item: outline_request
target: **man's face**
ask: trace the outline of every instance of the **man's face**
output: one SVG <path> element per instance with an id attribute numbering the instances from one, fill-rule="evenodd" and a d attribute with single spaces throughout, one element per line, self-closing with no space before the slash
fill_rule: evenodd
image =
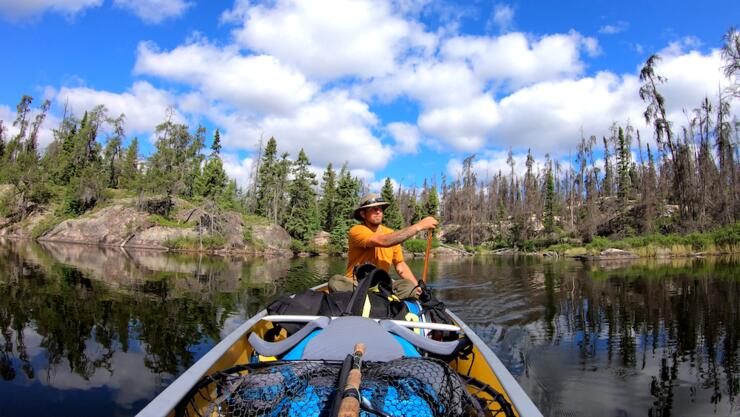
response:
<path id="1" fill-rule="evenodd" d="M 370 207 L 365 209 L 361 211 L 363 217 L 366 223 L 369 223 L 370 225 L 377 226 L 381 224 L 383 219 L 383 206 L 376 206 L 374 207 Z"/>

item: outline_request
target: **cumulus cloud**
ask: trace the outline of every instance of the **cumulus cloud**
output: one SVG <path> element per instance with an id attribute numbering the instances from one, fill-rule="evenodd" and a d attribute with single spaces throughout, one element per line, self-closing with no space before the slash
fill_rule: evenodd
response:
<path id="1" fill-rule="evenodd" d="M 486 145 L 486 139 L 492 130 L 499 122 L 499 113 L 495 101 L 489 96 L 482 96 L 464 105 L 437 108 L 423 113 L 419 118 L 419 125 L 423 131 L 442 140 L 457 150 L 474 151 Z"/>
<path id="2" fill-rule="evenodd" d="M 56 94 L 56 100 L 61 104 L 67 103 L 71 111 L 79 116 L 86 111 L 98 105 L 104 105 L 111 115 L 125 114 L 127 131 L 136 132 L 150 132 L 165 119 L 167 109 L 173 106 L 177 102 L 172 94 L 156 88 L 149 83 L 144 81 L 135 82 L 129 90 L 123 93 L 117 93 L 97 90 L 86 87 L 78 87 L 72 88 L 64 87 Z M 176 121 L 184 121 L 184 117 L 176 111 L 174 115 Z"/>
<path id="3" fill-rule="evenodd" d="M 393 137 L 396 143 L 395 151 L 402 153 L 417 153 L 420 140 L 421 139 L 419 129 L 414 125 L 407 123 L 396 122 L 388 124 L 387 128 Z"/>
<path id="4" fill-rule="evenodd" d="M 567 34 L 557 34 L 544 36 L 538 39 L 528 39 L 524 33 L 512 33 L 497 37 L 469 36 L 458 36 L 445 41 L 441 48 L 441 56 L 448 60 L 457 60 L 469 63 L 475 74 L 483 80 L 492 80 L 498 84 L 508 83 L 513 89 L 537 82 L 572 78 L 581 74 L 585 68 L 580 56 L 580 51 L 584 50 L 590 54 L 598 53 L 598 43 L 595 39 L 583 36 L 573 31 Z"/>
<path id="5" fill-rule="evenodd" d="M 229 153 L 222 153 L 221 157 L 224 169 L 229 178 L 232 178 L 236 180 L 238 186 L 244 189 L 248 188 L 250 186 L 253 179 L 254 159 L 249 157 L 247 158 L 240 158 L 238 155 Z"/>
<path id="6" fill-rule="evenodd" d="M 295 157 L 302 147 L 315 166 L 326 166 L 330 161 L 335 166 L 340 166 L 347 161 L 351 169 L 361 169 L 370 172 L 384 167 L 391 157 L 392 151 L 390 146 L 384 144 L 372 132 L 378 122 L 377 118 L 370 110 L 366 103 L 349 97 L 346 91 L 336 90 L 320 94 L 312 102 L 302 105 L 294 112 L 288 115 L 270 115 L 260 118 L 251 118 L 242 112 L 214 111 L 208 117 L 219 125 L 224 127 L 222 138 L 224 145 L 234 149 L 256 150 L 260 137 L 264 142 L 271 137 L 276 138 L 280 152 L 285 151 Z"/>
<path id="7" fill-rule="evenodd" d="M 114 0 L 114 6 L 128 10 L 147 23 L 153 24 L 157 24 L 167 19 L 178 17 L 185 13 L 194 3 L 183 0 Z"/>
<path id="8" fill-rule="evenodd" d="M 284 113 L 295 109 L 299 105 L 308 101 L 318 90 L 318 86 L 308 80 L 300 73 L 282 64 L 274 57 L 265 55 L 247 56 L 241 54 L 233 47 L 221 48 L 202 42 L 180 46 L 169 52 L 159 52 L 154 44 L 144 42 L 139 45 L 137 59 L 134 70 L 135 74 L 147 74 L 191 85 L 197 88 L 210 98 L 224 101 L 255 113 Z"/>
<path id="9" fill-rule="evenodd" d="M 103 4 L 103 0 L 4 0 L 0 2 L 0 14 L 12 20 L 16 20 L 40 15 L 47 11 L 60 13 L 71 17 L 88 8 L 97 7 Z"/>
<path id="10" fill-rule="evenodd" d="M 284 62 L 297 68 L 308 76 L 329 80 L 346 76 L 367 78 L 394 72 L 398 55 L 408 53 L 411 48 L 429 49 L 434 46 L 435 36 L 424 32 L 421 24 L 406 20 L 396 12 L 389 1 L 361 0 L 317 0 L 309 2 L 290 0 L 279 0 L 270 6 L 264 5 L 247 6 L 244 2 L 238 2 L 234 10 L 223 15 L 221 20 L 232 21 L 241 17 L 244 25 L 234 31 L 235 40 L 243 46 L 252 50 L 271 55 Z"/>

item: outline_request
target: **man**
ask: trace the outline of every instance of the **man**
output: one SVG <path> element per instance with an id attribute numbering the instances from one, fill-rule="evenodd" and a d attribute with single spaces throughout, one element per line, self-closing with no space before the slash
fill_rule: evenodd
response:
<path id="1" fill-rule="evenodd" d="M 416 235 L 419 231 L 434 229 L 439 222 L 430 216 L 423 219 L 417 223 L 399 231 L 395 231 L 382 225 L 384 210 L 389 204 L 376 194 L 371 193 L 364 196 L 354 213 L 354 218 L 363 223 L 350 228 L 348 235 L 349 244 L 348 257 L 348 265 L 344 276 L 336 275 L 330 279 L 329 285 L 332 290 L 339 291 L 351 291 L 354 285 L 353 272 L 355 266 L 369 262 L 389 273 L 391 264 L 402 279 L 394 282 L 394 292 L 401 298 L 419 294 L 418 281 L 404 260 L 400 243 Z"/>

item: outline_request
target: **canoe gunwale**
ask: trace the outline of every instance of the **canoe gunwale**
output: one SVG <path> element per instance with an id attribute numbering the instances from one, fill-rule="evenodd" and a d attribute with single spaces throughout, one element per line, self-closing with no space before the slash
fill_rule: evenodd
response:
<path id="1" fill-rule="evenodd" d="M 482 339 L 470 329 L 471 328 L 456 315 L 448 309 L 446 311 L 455 321 L 465 334 L 477 348 L 491 368 L 502 386 L 505 390 L 509 398 L 520 417 L 543 417 L 543 415 L 501 361 Z"/>
<path id="2" fill-rule="evenodd" d="M 172 382 L 169 386 L 156 397 L 143 409 L 137 415 L 137 417 L 160 417 L 169 415 L 175 408 L 180 401 L 219 359 L 242 337 L 267 314 L 267 310 L 262 310 L 253 316 L 223 339 L 200 359 Z"/>

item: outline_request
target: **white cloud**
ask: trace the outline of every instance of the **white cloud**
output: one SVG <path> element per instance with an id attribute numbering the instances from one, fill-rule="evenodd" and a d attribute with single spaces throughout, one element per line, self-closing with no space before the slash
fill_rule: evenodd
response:
<path id="1" fill-rule="evenodd" d="M 464 105 L 453 106 L 437 108 L 423 113 L 419 118 L 419 125 L 424 132 L 440 139 L 457 150 L 474 151 L 486 145 L 486 139 L 492 130 L 499 122 L 499 112 L 495 101 L 489 96 L 481 96 Z"/>
<path id="2" fill-rule="evenodd" d="M 166 19 L 178 17 L 185 13 L 187 9 L 195 4 L 184 0 L 114 0 L 114 5 L 119 8 L 126 9 L 133 13 L 145 22 L 152 24 L 160 23 Z"/>
<path id="3" fill-rule="evenodd" d="M 301 148 L 305 150 L 313 165 L 326 166 L 329 162 L 338 167 L 347 161 L 351 169 L 373 170 L 382 169 L 391 158 L 392 150 L 373 134 L 372 130 L 378 123 L 377 117 L 370 111 L 366 103 L 350 98 L 345 91 L 329 91 L 318 96 L 310 103 L 300 106 L 295 112 L 288 115 L 270 115 L 260 118 L 252 118 L 240 112 L 212 112 L 207 116 L 225 130 L 222 138 L 224 145 L 234 149 L 256 150 L 258 141 L 261 136 L 264 142 L 271 137 L 276 138 L 280 152 L 286 151 L 295 158 Z"/>
<path id="4" fill-rule="evenodd" d="M 625 21 L 619 21 L 614 24 L 608 24 L 603 26 L 599 29 L 599 33 L 604 34 L 612 35 L 613 34 L 617 34 L 626 31 L 629 27 L 629 23 Z"/>
<path id="5" fill-rule="evenodd" d="M 399 96 L 405 95 L 421 102 L 424 107 L 431 108 L 450 106 L 464 105 L 479 95 L 484 85 L 463 62 L 455 62 L 416 61 L 405 64 L 403 68 L 391 76 L 377 80 L 368 86 L 367 90 L 379 95 L 383 100 L 391 100 Z"/>
<path id="6" fill-rule="evenodd" d="M 393 10 L 393 6 L 388 1 L 362 0 L 316 0 L 309 2 L 290 0 L 278 0 L 272 6 L 258 5 L 247 7 L 241 2 L 237 3 L 235 10 L 224 15 L 223 20 L 232 21 L 239 16 L 243 16 L 243 26 L 234 31 L 235 39 L 242 45 L 252 50 L 272 55 L 281 61 L 300 69 L 306 75 L 326 80 L 349 76 L 368 78 L 394 72 L 398 56 L 409 52 L 409 48 L 419 47 L 426 50 L 434 45 L 435 36 L 423 32 L 422 25 L 404 19 Z"/>
<path id="7" fill-rule="evenodd" d="M 291 111 L 301 104 L 308 102 L 318 90 L 318 86 L 310 82 L 300 73 L 283 65 L 275 58 L 267 55 L 243 56 L 233 47 L 221 48 L 202 42 L 180 46 L 169 52 L 159 52 L 153 44 L 144 42 L 139 45 L 137 61 L 134 69 L 134 73 L 153 75 L 191 85 L 198 88 L 211 99 L 221 100 L 254 113 L 283 113 Z"/>
<path id="8" fill-rule="evenodd" d="M 517 91 L 499 102 L 500 123 L 494 128 L 492 142 L 496 147 L 532 148 L 540 152 L 565 153 L 576 148 L 575 145 L 580 139 L 582 129 L 586 136 L 593 134 L 600 136 L 607 133 L 609 127 L 613 121 L 623 122 L 628 120 L 640 122 L 642 105 L 637 94 L 639 82 L 635 76 L 618 77 L 610 73 L 602 72 L 593 77 L 587 77 L 576 80 L 540 83 Z"/>
<path id="9" fill-rule="evenodd" d="M 420 133 L 417 127 L 407 123 L 395 122 L 390 124 L 386 127 L 396 141 L 396 151 L 403 153 L 410 153 L 414 154 L 418 152 L 418 147 L 420 140 Z"/>
<path id="10" fill-rule="evenodd" d="M 500 32 L 504 33 L 508 32 L 511 28 L 515 12 L 511 6 L 503 4 L 497 4 L 494 8 L 492 19 L 492 22 L 499 28 Z"/>
<path id="11" fill-rule="evenodd" d="M 85 9 L 95 7 L 101 6 L 104 0 L 4 0 L 0 2 L 0 13 L 7 18 L 14 20 L 40 15 L 48 11 L 59 13 L 71 17 L 81 12 Z"/>
<path id="12" fill-rule="evenodd" d="M 164 121 L 167 109 L 176 103 L 175 97 L 165 91 L 156 88 L 147 82 L 140 81 L 135 83 L 129 90 L 123 93 L 116 93 L 91 89 L 86 87 L 79 87 L 73 88 L 63 87 L 58 93 L 56 97 L 57 102 L 61 104 L 68 103 L 71 111 L 79 117 L 86 111 L 98 105 L 103 105 L 107 108 L 110 115 L 116 116 L 122 113 L 125 114 L 125 125 L 128 132 L 152 132 L 156 126 Z M 183 117 L 176 111 L 175 120 L 184 121 Z"/>
<path id="13" fill-rule="evenodd" d="M 245 189 L 251 185 L 254 167 L 254 158 L 239 158 L 238 155 L 227 153 L 222 153 L 221 158 L 223 162 L 224 169 L 229 178 L 235 179 L 239 187 Z"/>
<path id="14" fill-rule="evenodd" d="M 476 75 L 484 80 L 492 80 L 497 84 L 509 83 L 514 88 L 537 82 L 572 78 L 582 73 L 584 68 L 580 55 L 581 48 L 591 55 L 598 53 L 598 44 L 595 39 L 583 36 L 574 31 L 567 34 L 548 35 L 538 39 L 529 39 L 522 33 L 512 33 L 497 37 L 463 36 L 454 37 L 444 42 L 441 49 L 441 57 L 450 60 L 459 60 L 469 63 Z"/>

